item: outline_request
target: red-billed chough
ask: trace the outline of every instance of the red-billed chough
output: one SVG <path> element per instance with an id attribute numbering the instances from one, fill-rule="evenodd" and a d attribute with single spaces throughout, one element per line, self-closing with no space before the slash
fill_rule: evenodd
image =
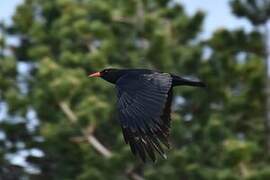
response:
<path id="1" fill-rule="evenodd" d="M 204 83 L 200 81 L 193 81 L 185 79 L 173 74 L 144 69 L 115 69 L 111 68 L 102 70 L 102 71 L 90 74 L 89 77 L 100 77 L 109 82 L 115 84 L 117 90 L 119 119 L 122 129 L 125 142 L 129 144 L 133 154 L 137 155 L 145 162 L 147 155 L 154 161 L 156 161 L 155 152 L 158 152 L 162 157 L 166 158 L 166 156 L 162 146 L 164 145 L 168 148 L 170 147 L 168 139 L 170 126 L 170 118 L 173 88 L 175 86 L 185 85 L 192 86 L 205 87 Z"/>

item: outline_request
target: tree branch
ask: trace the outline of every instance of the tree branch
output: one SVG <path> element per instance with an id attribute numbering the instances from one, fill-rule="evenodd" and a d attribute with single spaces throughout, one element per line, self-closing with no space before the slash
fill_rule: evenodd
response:
<path id="1" fill-rule="evenodd" d="M 108 150 L 105 146 L 101 144 L 99 140 L 94 136 L 93 135 L 89 135 L 86 137 L 88 142 L 101 154 L 106 158 L 108 158 L 112 157 L 112 155 L 111 151 Z"/>
<path id="2" fill-rule="evenodd" d="M 76 117 L 75 115 L 69 107 L 67 103 L 63 102 L 60 102 L 59 105 L 60 107 L 71 122 L 74 123 L 78 121 L 77 115 Z"/>
<path id="3" fill-rule="evenodd" d="M 101 154 L 105 157 L 108 158 L 110 158 L 112 155 L 111 151 L 106 148 L 92 133 L 93 133 L 93 128 L 92 126 L 88 128 L 88 131 L 83 131 L 83 133 L 88 142 Z M 59 105 L 62 110 L 70 121 L 70 122 L 74 123 L 78 121 L 78 117 L 72 111 L 67 103 L 62 101 L 62 102 L 59 103 Z"/>
<path id="4" fill-rule="evenodd" d="M 90 144 L 94 147 L 96 151 L 100 153 L 103 157 L 108 158 L 112 157 L 112 152 L 103 145 L 93 134 L 94 129 L 95 129 L 93 125 L 83 131 L 82 132 L 84 136 Z M 59 102 L 59 105 L 62 110 L 72 124 L 78 121 L 78 118 L 73 111 L 72 111 L 67 103 L 62 101 L 63 102 Z M 138 174 L 134 172 L 134 168 L 132 168 L 127 171 L 127 173 L 128 177 L 132 180 L 143 180 L 145 179 Z"/>
<path id="5" fill-rule="evenodd" d="M 136 170 L 136 167 L 132 166 L 133 167 L 127 168 L 126 173 L 127 177 L 128 177 L 132 180 L 143 180 L 145 179 L 136 173 L 133 172 Z"/>

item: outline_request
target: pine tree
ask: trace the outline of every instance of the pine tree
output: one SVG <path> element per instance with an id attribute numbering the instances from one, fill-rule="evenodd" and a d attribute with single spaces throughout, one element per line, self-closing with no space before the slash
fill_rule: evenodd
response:
<path id="1" fill-rule="evenodd" d="M 234 30 L 221 29 L 216 31 L 210 39 L 202 42 L 198 38 L 204 15 L 201 11 L 189 17 L 180 4 L 167 0 L 144 1 L 108 0 L 26 0 L 18 7 L 13 19 L 13 26 L 6 28 L 9 35 L 16 35 L 20 41 L 20 46 L 13 48 L 13 57 L 1 53 L 0 70 L 0 84 L 1 100 L 9 110 L 6 122 L 11 122 L 19 118 L 23 120 L 16 124 L 1 124 L 1 129 L 7 136 L 0 146 L 5 148 L 5 143 L 16 135 L 17 141 L 23 142 L 25 150 L 29 152 L 39 149 L 43 155 L 39 156 L 35 153 L 29 153 L 26 158 L 29 165 L 17 176 L 24 176 L 30 179 L 76 179 L 80 180 L 97 179 L 226 179 L 270 179 L 269 157 L 265 155 L 267 151 L 263 146 L 265 139 L 264 117 L 266 96 L 264 90 L 266 73 L 264 60 L 265 56 L 264 36 L 256 27 L 261 23 L 263 18 L 253 17 L 258 19 L 253 32 L 246 32 L 242 29 Z M 106 67 L 129 67 L 157 69 L 182 75 L 196 75 L 206 82 L 208 86 L 205 90 L 183 87 L 176 89 L 173 106 L 171 134 L 172 148 L 168 152 L 168 160 L 159 159 L 156 164 L 143 164 L 132 155 L 128 146 L 124 142 L 117 119 L 115 91 L 112 86 L 101 80 L 87 78 L 87 73 L 105 68 Z M 0 155 L 0 162 L 10 166 L 10 162 L 3 158 L 13 150 L 1 148 Z M 236 5 L 243 5 L 244 1 L 236 1 L 232 4 L 235 10 Z M 30 165 L 41 171 L 34 173 L 29 170 Z M 25 73 L 20 72 L 18 67 L 23 65 Z M 34 119 L 39 123 L 31 129 Z M 264 12 L 261 8 L 255 13 Z M 1 46 L 6 44 L 1 40 Z M 256 1 L 246 1 L 251 3 Z"/>
<path id="2" fill-rule="evenodd" d="M 44 179 L 133 179 L 143 176 L 147 178 L 167 178 L 168 174 L 172 178 L 177 178 L 179 167 L 173 168 L 173 172 L 168 171 L 173 164 L 174 154 L 172 150 L 171 161 L 166 162 L 161 160 L 155 167 L 146 167 L 143 173 L 141 163 L 132 156 L 128 146 L 124 144 L 123 138 L 117 120 L 115 105 L 115 93 L 110 85 L 100 80 L 91 80 L 87 79 L 87 73 L 110 66 L 117 67 L 145 67 L 178 73 L 199 74 L 200 58 L 202 50 L 199 44 L 194 42 L 201 28 L 203 14 L 199 12 L 190 17 L 186 15 L 181 5 L 167 0 L 151 1 L 137 1 L 111 0 L 107 1 L 95 0 L 76 1 L 72 0 L 51 0 L 47 1 L 35 0 L 27 0 L 19 6 L 13 18 L 14 22 L 13 26 L 9 28 L 9 32 L 18 36 L 21 44 L 15 49 L 16 63 L 23 62 L 27 64 L 30 77 L 27 80 L 27 92 L 25 96 L 30 107 L 34 110 L 39 121 L 39 125 L 36 131 L 43 139 L 32 144 L 36 148 L 40 149 L 45 154 L 41 158 L 30 156 L 26 159 L 42 171 L 31 178 Z M 161 172 L 161 176 L 155 173 L 154 169 Z"/>
<path id="3" fill-rule="evenodd" d="M 1 163 L 0 172 L 0 179 L 10 180 L 25 176 L 23 168 L 12 163 L 14 159 L 13 157 L 24 151 L 31 149 L 31 146 L 30 146 L 24 142 L 32 142 L 32 138 L 35 137 L 33 133 L 27 130 L 27 101 L 21 89 L 21 79 L 17 78 L 18 76 L 16 60 L 14 57 L 9 54 L 10 50 L 6 42 L 7 33 L 6 25 L 3 23 L 1 23 L 0 28 L 0 115 L 0 165 Z"/>
<path id="4" fill-rule="evenodd" d="M 265 85 L 266 103 L 265 108 L 266 112 L 265 113 L 265 138 L 266 146 L 268 154 L 270 153 L 270 76 L 268 72 L 270 72 L 270 64 L 270 45 L 269 40 L 270 40 L 269 25 L 268 25 L 270 17 L 270 2 L 266 0 L 236 0 L 231 2 L 232 7 L 235 14 L 240 17 L 243 17 L 249 20 L 261 33 L 264 37 L 264 58 L 265 70 L 264 68 L 265 76 Z"/>

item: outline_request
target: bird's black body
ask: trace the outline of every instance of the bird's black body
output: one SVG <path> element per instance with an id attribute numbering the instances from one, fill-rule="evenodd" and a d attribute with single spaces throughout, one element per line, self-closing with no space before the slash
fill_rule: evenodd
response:
<path id="1" fill-rule="evenodd" d="M 116 84 L 116 83 L 118 79 L 126 74 L 147 74 L 158 73 L 162 73 L 162 72 L 146 69 L 106 69 L 102 71 L 101 72 L 101 73 L 104 72 L 102 76 L 101 77 L 105 80 L 111 83 Z M 170 75 L 172 79 L 172 86 L 185 85 L 191 86 L 195 86 L 204 87 L 205 85 L 203 82 L 199 81 L 193 81 L 185 79 L 173 74 L 170 74 Z"/>
<path id="2" fill-rule="evenodd" d="M 107 81 L 116 85 L 118 100 L 119 119 L 122 129 L 125 141 L 129 144 L 133 153 L 138 156 L 145 162 L 147 155 L 154 161 L 156 161 L 155 152 L 158 152 L 161 156 L 166 157 L 162 144 L 169 148 L 169 144 L 168 140 L 170 124 L 170 118 L 172 98 L 173 88 L 175 86 L 184 85 L 204 87 L 206 85 L 199 81 L 191 81 L 172 74 L 144 69 L 107 69 L 89 76 L 93 77 L 97 76 L 101 77 Z"/>

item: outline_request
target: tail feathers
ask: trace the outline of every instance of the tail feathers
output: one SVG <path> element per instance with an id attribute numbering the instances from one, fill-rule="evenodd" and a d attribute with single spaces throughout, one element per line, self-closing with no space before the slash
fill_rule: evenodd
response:
<path id="1" fill-rule="evenodd" d="M 173 78 L 173 84 L 174 86 L 181 85 L 193 86 L 200 87 L 206 87 L 206 84 L 205 83 L 201 81 L 196 81 L 190 80 L 183 78 L 182 78 L 178 76 L 172 76 Z"/>

